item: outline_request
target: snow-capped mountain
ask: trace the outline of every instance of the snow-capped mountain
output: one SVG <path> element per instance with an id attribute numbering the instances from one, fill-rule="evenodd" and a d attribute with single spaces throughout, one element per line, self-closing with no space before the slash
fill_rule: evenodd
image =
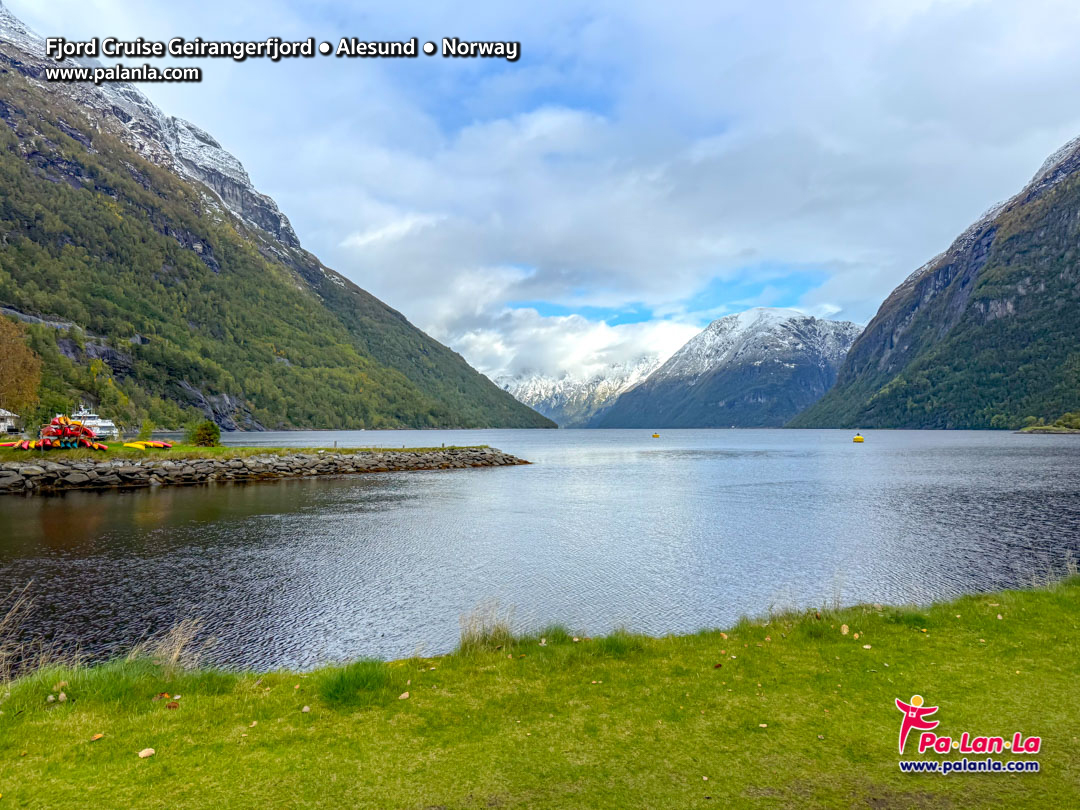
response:
<path id="1" fill-rule="evenodd" d="M 256 190 L 242 164 L 206 132 L 185 120 L 165 114 L 130 83 L 105 83 L 98 86 L 84 82 L 48 82 L 48 90 L 66 95 L 79 103 L 94 127 L 118 136 L 144 158 L 183 177 L 206 185 L 226 208 L 246 224 L 267 234 L 282 245 L 291 248 L 299 247 L 299 242 L 288 220 L 272 199 Z M 0 1 L 0 65 L 8 66 L 34 81 L 45 83 L 44 68 L 58 64 L 45 56 L 45 40 L 9 12 Z M 98 65 L 94 59 L 66 59 L 63 64 Z"/>
<path id="2" fill-rule="evenodd" d="M 836 372 L 862 328 L 853 323 L 823 320 L 789 309 L 757 308 L 718 319 L 682 347 L 643 382 L 622 394 L 613 404 L 590 422 L 591 427 L 686 427 L 781 426 L 822 396 L 835 381 Z"/>
<path id="3" fill-rule="evenodd" d="M 535 373 L 495 379 L 496 383 L 512 394 L 515 398 L 556 422 L 562 427 L 582 427 L 593 417 L 608 407 L 622 394 L 641 382 L 660 365 L 661 357 L 646 355 L 631 361 L 611 364 L 600 372 L 585 376 L 566 374 L 556 377 Z"/>

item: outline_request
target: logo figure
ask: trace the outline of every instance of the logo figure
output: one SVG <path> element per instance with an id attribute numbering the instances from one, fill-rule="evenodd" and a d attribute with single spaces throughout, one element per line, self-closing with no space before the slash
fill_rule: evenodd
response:
<path id="1" fill-rule="evenodd" d="M 903 754 L 908 734 L 913 728 L 923 730 L 931 730 L 939 726 L 939 721 L 926 719 L 930 715 L 938 710 L 937 706 L 923 706 L 924 700 L 921 695 L 915 695 L 910 699 L 910 703 L 906 703 L 899 699 L 895 700 L 897 708 L 904 714 L 899 737 L 899 750 L 901 755 Z"/>

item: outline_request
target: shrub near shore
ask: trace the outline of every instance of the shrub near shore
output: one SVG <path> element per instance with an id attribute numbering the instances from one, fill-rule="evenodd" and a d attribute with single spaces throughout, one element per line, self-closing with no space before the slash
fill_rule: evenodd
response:
<path id="1" fill-rule="evenodd" d="M 1076 806 L 1078 795 L 1080 709 L 1075 700 L 1080 674 L 1080 582 L 1075 578 L 1043 589 L 970 596 L 924 608 L 859 607 L 775 616 L 767 621 L 743 621 L 730 630 L 656 639 L 624 633 L 592 639 L 556 627 L 526 638 L 512 638 L 499 623 L 483 625 L 456 654 L 386 663 L 367 661 L 305 673 L 246 673 L 185 666 L 182 654 L 158 652 L 94 667 L 49 667 L 9 684 L 0 717 L 0 794 L 15 807 L 237 807 L 823 807 Z M 901 774 L 896 764 L 900 715 L 892 701 L 915 694 L 941 707 L 936 718 L 953 731 L 1039 734 L 1044 741 L 1038 774 L 965 775 Z M 62 687 L 66 700 L 48 702 Z"/>

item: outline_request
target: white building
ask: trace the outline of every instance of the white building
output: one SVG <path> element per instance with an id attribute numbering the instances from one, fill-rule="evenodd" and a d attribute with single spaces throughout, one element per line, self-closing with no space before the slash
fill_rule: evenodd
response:
<path id="1" fill-rule="evenodd" d="M 18 433 L 21 427 L 20 419 L 17 415 L 0 407 L 0 434 L 7 433 Z"/>

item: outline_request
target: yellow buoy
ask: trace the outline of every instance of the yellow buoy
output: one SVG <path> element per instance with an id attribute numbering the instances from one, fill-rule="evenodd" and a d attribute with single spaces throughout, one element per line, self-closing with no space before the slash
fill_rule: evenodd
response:
<path id="1" fill-rule="evenodd" d="M 853 438 L 853 442 L 858 443 L 863 443 L 864 441 L 864 437 L 860 434 L 857 433 Z"/>
<path id="2" fill-rule="evenodd" d="M 652 438 L 660 438 L 660 434 L 658 433 L 653 433 L 652 436 Z"/>

